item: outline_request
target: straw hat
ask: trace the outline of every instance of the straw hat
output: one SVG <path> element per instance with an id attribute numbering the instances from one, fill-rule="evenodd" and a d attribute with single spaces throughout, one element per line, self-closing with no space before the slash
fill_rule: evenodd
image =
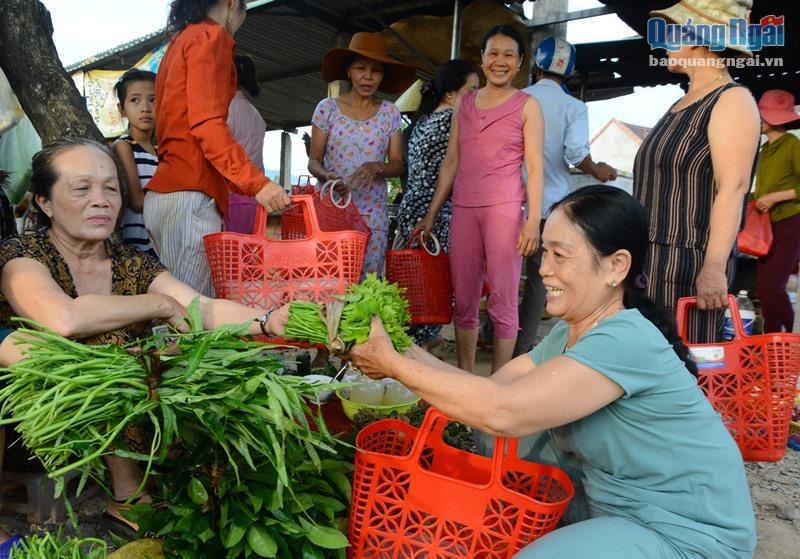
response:
<path id="1" fill-rule="evenodd" d="M 410 86 L 416 78 L 416 68 L 412 65 L 402 63 L 390 57 L 386 39 L 379 33 L 360 32 L 353 35 L 348 48 L 332 48 L 325 53 L 322 63 L 322 77 L 327 82 L 338 80 L 347 80 L 345 62 L 351 57 L 355 55 L 383 63 L 384 67 L 384 76 L 378 89 L 389 94 L 400 93 Z"/>
<path id="2" fill-rule="evenodd" d="M 794 111 L 795 99 L 793 94 L 788 91 L 777 89 L 772 89 L 764 92 L 758 102 L 759 111 L 762 119 L 771 125 L 778 126 L 800 120 L 800 114 Z"/>
<path id="3" fill-rule="evenodd" d="M 691 19 L 692 24 L 718 25 L 722 24 L 726 26 L 730 35 L 730 19 L 743 19 L 750 23 L 750 10 L 752 6 L 752 0 L 682 0 L 676 4 L 667 8 L 650 12 L 650 17 L 661 17 L 681 25 L 686 24 Z M 735 50 L 748 56 L 753 56 L 746 46 L 737 44 L 728 46 L 731 50 Z"/>
<path id="4" fill-rule="evenodd" d="M 408 113 L 416 111 L 418 109 L 421 102 L 421 92 L 423 84 L 423 81 L 418 79 L 395 101 L 395 105 L 397 106 L 401 113 Z"/>

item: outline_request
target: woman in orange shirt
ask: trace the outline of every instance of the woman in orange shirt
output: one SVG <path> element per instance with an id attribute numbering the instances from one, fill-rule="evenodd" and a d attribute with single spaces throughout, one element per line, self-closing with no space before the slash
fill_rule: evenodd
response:
<path id="1" fill-rule="evenodd" d="M 251 162 L 243 149 L 231 135 L 226 122 L 229 105 L 236 92 L 237 81 L 234 63 L 234 33 L 244 24 L 246 9 L 244 0 L 172 0 L 167 27 L 171 42 L 158 71 L 156 83 L 157 109 L 157 133 L 159 140 L 159 166 L 149 184 L 144 203 L 144 221 L 159 257 L 172 274 L 204 295 L 214 297 L 202 236 L 222 230 L 222 216 L 227 212 L 228 190 L 252 196 L 271 213 L 286 207 L 290 200 L 283 188 L 272 182 Z"/>

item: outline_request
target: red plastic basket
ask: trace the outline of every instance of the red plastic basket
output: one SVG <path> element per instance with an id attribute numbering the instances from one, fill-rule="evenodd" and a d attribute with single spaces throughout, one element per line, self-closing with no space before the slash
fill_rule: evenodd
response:
<path id="1" fill-rule="evenodd" d="M 568 476 L 557 468 L 522 460 L 517 457 L 517 439 L 508 439 L 508 453 L 504 455 L 506 439 L 498 439 L 492 459 L 446 446 L 442 438 L 444 428 L 450 420 L 436 410 L 430 408 L 419 430 L 399 420 L 381 420 L 366 427 L 358 434 L 350 518 L 348 559 L 408 558 L 440 558 L 503 559 L 510 558 L 523 547 L 556 527 L 574 492 Z"/>
<path id="2" fill-rule="evenodd" d="M 314 192 L 314 186 L 311 182 L 313 177 L 310 175 L 299 175 L 297 184 L 291 185 L 291 195 L 303 195 L 307 194 L 312 195 Z"/>
<path id="3" fill-rule="evenodd" d="M 750 461 L 779 461 L 785 454 L 800 364 L 800 334 L 780 333 L 746 336 L 734 295 L 728 295 L 728 302 L 734 325 L 734 340 L 712 344 L 689 344 L 686 338 L 688 310 L 696 305 L 696 297 L 683 298 L 678 301 L 677 314 L 679 334 L 687 343 L 698 364 L 700 385 L 712 405 L 720 414 L 740 449 L 744 459 Z"/>
<path id="4" fill-rule="evenodd" d="M 356 231 L 367 234 L 367 243 L 371 234 L 371 230 L 361 216 L 355 205 L 351 203 L 351 196 L 346 194 L 346 203 L 342 203 L 338 198 L 333 188 L 335 181 L 328 181 L 317 193 L 311 183 L 294 185 L 300 194 L 308 194 L 312 196 L 320 232 Z M 281 236 L 283 240 L 291 240 L 304 239 L 308 237 L 308 231 L 302 208 L 289 208 L 281 214 Z"/>
<path id="5" fill-rule="evenodd" d="M 289 209 L 302 212 L 307 238 L 295 240 L 276 240 L 265 237 L 266 212 L 260 205 L 257 210 L 254 233 L 249 235 L 227 232 L 216 233 L 205 236 L 204 241 L 214 286 L 218 297 L 235 301 L 250 307 L 272 309 L 294 300 L 325 302 L 332 300 L 334 295 L 344 293 L 347 286 L 358 281 L 368 240 L 364 233 L 356 231 L 325 232 L 320 230 L 311 196 L 292 196 L 295 206 Z"/>
<path id="6" fill-rule="evenodd" d="M 405 249 L 386 251 L 386 277 L 389 282 L 395 283 L 405 289 L 404 297 L 408 300 L 412 324 L 448 324 L 452 317 L 452 288 L 450 276 L 449 261 L 447 254 L 442 252 L 437 239 L 432 235 L 436 248 L 432 253 L 422 241 L 418 230 L 408 241 Z M 415 241 L 423 246 L 420 248 L 411 248 Z"/>
<path id="7" fill-rule="evenodd" d="M 332 434 L 336 435 L 349 432 L 353 428 L 353 423 L 345 414 L 341 402 L 338 398 L 334 397 L 327 402 L 320 405 L 313 403 L 308 403 L 311 413 L 308 417 L 311 430 L 318 431 L 317 420 L 317 412 L 320 410 L 327 429 Z"/>

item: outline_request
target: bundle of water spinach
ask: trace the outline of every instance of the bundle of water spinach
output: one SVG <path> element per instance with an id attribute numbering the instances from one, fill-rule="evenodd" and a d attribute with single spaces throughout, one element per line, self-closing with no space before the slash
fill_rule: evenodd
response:
<path id="1" fill-rule="evenodd" d="M 52 478 L 63 479 L 64 473 L 79 469 L 85 477 L 104 478 L 102 456 L 109 454 L 146 461 L 144 487 L 155 461 L 160 467 L 151 491 L 154 503 L 136 505 L 130 512 L 143 530 L 164 539 L 166 551 L 180 557 L 342 557 L 347 541 L 342 529 L 350 494 L 347 476 L 353 460 L 348 448 L 328 432 L 320 413 L 311 425 L 309 401 L 323 388 L 283 373 L 284 362 L 261 343 L 243 340 L 247 324 L 204 331 L 197 303 L 189 308 L 192 332 L 172 335 L 167 346 L 162 335 L 142 340 L 137 351 L 113 346 L 85 346 L 44 331 L 27 328 L 21 330 L 28 338 L 27 358 L 10 368 L 0 377 L 8 383 L 0 392 L 3 413 L 12 415 L 23 440 L 43 462 Z M 130 446 L 120 434 L 130 425 L 145 424 L 152 434 L 146 450 Z"/>
<path id="2" fill-rule="evenodd" d="M 410 318 L 408 301 L 402 295 L 403 289 L 384 280 L 378 279 L 376 275 L 371 273 L 359 284 L 351 284 L 344 295 L 339 296 L 335 302 L 323 304 L 296 301 L 291 303 L 289 318 L 285 328 L 285 337 L 317 344 L 323 344 L 336 353 L 341 353 L 354 344 L 366 342 L 370 334 L 372 318 L 376 316 L 380 318 L 395 349 L 401 352 L 411 346 L 412 340 L 407 334 Z"/>

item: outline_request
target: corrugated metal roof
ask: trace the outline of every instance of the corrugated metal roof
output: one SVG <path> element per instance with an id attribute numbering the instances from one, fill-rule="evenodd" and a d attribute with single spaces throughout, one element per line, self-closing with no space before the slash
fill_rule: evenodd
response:
<path id="1" fill-rule="evenodd" d="M 445 15 L 452 13 L 453 0 L 338 0 L 334 3 L 328 0 L 274 0 L 249 9 L 246 21 L 236 35 L 238 52 L 249 55 L 255 60 L 262 92 L 254 102 L 271 129 L 292 129 L 309 123 L 317 102 L 327 95 L 327 85 L 321 78 L 320 67 L 323 54 L 336 43 L 337 36 L 351 34 L 358 31 L 380 31 L 387 25 L 405 17 L 418 14 Z M 67 71 L 101 69 L 127 69 L 163 41 L 163 29 L 70 66 Z"/>
<path id="2" fill-rule="evenodd" d="M 94 69 L 118 69 L 130 67 L 143 56 L 165 40 L 164 33 L 164 28 L 161 29 L 94 55 L 81 61 L 65 67 L 66 71 L 70 73 L 80 70 L 86 71 Z M 129 62 L 125 66 L 125 60 L 134 59 Z"/>

